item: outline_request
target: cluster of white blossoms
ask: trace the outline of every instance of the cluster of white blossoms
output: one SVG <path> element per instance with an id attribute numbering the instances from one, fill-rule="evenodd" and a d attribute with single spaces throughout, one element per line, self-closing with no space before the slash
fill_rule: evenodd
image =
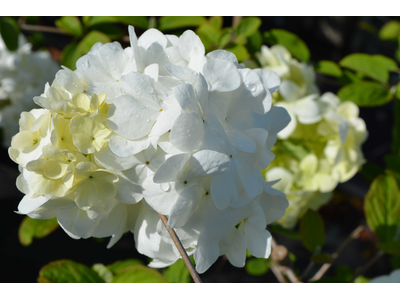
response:
<path id="1" fill-rule="evenodd" d="M 21 112 L 30 110 L 38 106 L 32 100 L 34 96 L 39 95 L 43 90 L 43 85 L 54 78 L 54 76 L 59 69 L 59 65 L 53 60 L 49 52 L 45 51 L 31 51 L 32 46 L 21 33 L 18 42 L 19 47 L 16 51 L 12 52 L 7 49 L 1 37 L 0 38 L 0 127 L 4 136 L 2 142 L 5 147 L 9 147 L 11 143 L 11 138 L 19 131 L 18 122 Z"/>
<path id="2" fill-rule="evenodd" d="M 75 72 L 64 67 L 56 75 L 51 85 L 46 84 L 44 93 L 33 100 L 43 108 L 21 113 L 19 133 L 13 137 L 9 155 L 19 166 L 21 174 L 16 185 L 25 195 L 18 207 L 19 213 L 35 218 L 57 218 L 60 225 L 71 238 L 110 237 L 109 248 L 127 231 L 133 232 L 137 251 L 153 259 L 149 266 L 164 267 L 174 263 L 180 256 L 157 213 L 168 216 L 168 226 L 174 228 L 188 254 L 194 256 L 198 273 L 206 271 L 221 255 L 225 255 L 234 266 L 244 267 L 247 249 L 254 257 L 267 258 L 271 250 L 271 236 L 265 226 L 283 217 L 288 204 L 285 194 L 271 187 L 276 182 L 266 182 L 260 171 L 268 167 L 275 155 L 269 150 L 277 140 L 277 134 L 291 121 L 287 110 L 281 107 L 271 107 L 272 93 L 279 88 L 280 78 L 275 72 L 260 69 L 252 70 L 244 68 L 230 52 L 218 50 L 205 55 L 205 49 L 198 36 L 189 29 L 180 36 L 166 35 L 155 29 L 149 29 L 138 38 L 130 25 L 130 47 L 123 49 L 119 43 L 95 44 L 88 54 L 78 60 Z"/>
<path id="3" fill-rule="evenodd" d="M 273 187 L 285 193 L 290 204 L 285 216 L 277 222 L 290 229 L 295 226 L 299 218 L 309 209 L 317 210 L 329 201 L 337 184 L 347 181 L 354 176 L 364 161 L 361 146 L 367 137 L 365 122 L 359 116 L 359 107 L 350 101 L 341 102 L 337 96 L 331 93 L 324 93 L 321 97 L 315 83 L 315 74 L 312 67 L 293 58 L 286 48 L 280 45 L 270 47 L 262 46 L 258 58 L 264 69 L 277 72 L 281 77 L 282 82 L 278 91 L 273 94 L 273 106 L 286 108 L 291 118 L 289 125 L 278 134 L 278 140 L 272 151 L 278 156 L 263 173 L 267 181 L 283 179 Z"/>

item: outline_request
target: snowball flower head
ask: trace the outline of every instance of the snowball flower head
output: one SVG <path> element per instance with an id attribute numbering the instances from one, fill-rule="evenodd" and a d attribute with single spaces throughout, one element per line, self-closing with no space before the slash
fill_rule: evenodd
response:
<path id="1" fill-rule="evenodd" d="M 117 43 L 95 44 L 88 54 L 77 60 L 77 70 L 72 71 L 65 67 L 57 73 L 51 85 L 47 83 L 43 94 L 33 99 L 42 109 L 22 113 L 20 121 L 20 132 L 14 136 L 9 152 L 11 158 L 19 164 L 21 173 L 16 185 L 25 195 L 18 207 L 19 213 L 26 214 L 33 218 L 57 218 L 60 225 L 72 238 L 111 237 L 109 248 L 127 231 L 133 232 L 137 251 L 154 259 L 149 266 L 164 267 L 175 262 L 180 256 L 156 212 L 168 216 L 168 226 L 174 228 L 188 254 L 194 256 L 197 271 L 201 273 L 207 270 L 219 256 L 226 254 L 233 266 L 244 267 L 247 249 L 253 256 L 267 258 L 271 250 L 271 236 L 266 226 L 282 217 L 288 205 L 285 194 L 271 187 L 273 183 L 265 181 L 259 170 L 267 168 L 275 156 L 270 150 L 277 138 L 277 134 L 291 121 L 285 108 L 271 106 L 273 93 L 279 88 L 280 80 L 276 73 L 266 70 L 252 70 L 244 68 L 232 53 L 220 49 L 205 55 L 204 45 L 193 31 L 186 31 L 180 37 L 163 34 L 155 29 L 149 29 L 138 39 L 131 25 L 129 31 L 131 46 L 124 49 Z"/>

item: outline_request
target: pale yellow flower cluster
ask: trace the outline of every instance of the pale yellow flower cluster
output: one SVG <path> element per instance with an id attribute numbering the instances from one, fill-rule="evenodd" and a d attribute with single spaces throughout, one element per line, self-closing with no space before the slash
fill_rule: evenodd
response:
<path id="1" fill-rule="evenodd" d="M 361 146 L 367 136 L 366 124 L 359 116 L 359 110 L 357 105 L 351 102 L 341 102 L 337 96 L 331 93 L 325 93 L 321 97 L 315 84 L 315 74 L 311 66 L 299 62 L 291 57 L 290 53 L 281 45 L 275 45 L 270 48 L 263 46 L 258 58 L 264 69 L 272 70 L 280 74 L 282 81 L 279 91 L 273 94 L 274 106 L 280 106 L 287 109 L 292 119 L 288 126 L 278 134 L 278 140 L 272 150 L 276 155 L 275 159 L 263 173 L 267 181 L 280 180 L 274 187 L 285 193 L 290 204 L 285 216 L 277 222 L 288 229 L 294 227 L 301 216 L 309 209 L 317 210 L 329 201 L 333 191 L 339 183 L 347 181 L 354 176 L 364 161 Z"/>

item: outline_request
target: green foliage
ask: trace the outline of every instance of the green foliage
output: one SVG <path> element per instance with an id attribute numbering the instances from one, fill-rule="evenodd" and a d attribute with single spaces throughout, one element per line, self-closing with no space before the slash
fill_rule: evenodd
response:
<path id="1" fill-rule="evenodd" d="M 130 266 L 123 269 L 118 272 L 114 277 L 110 283 L 163 283 L 167 282 L 167 279 L 157 271 L 148 267 L 140 265 L 136 265 L 134 266 Z"/>
<path id="2" fill-rule="evenodd" d="M 98 24 L 107 23 L 113 23 L 117 22 L 117 17 L 111 16 L 86 16 L 88 17 L 83 17 L 82 20 L 84 24 L 86 27 L 90 27 Z"/>
<path id="3" fill-rule="evenodd" d="M 250 55 L 247 50 L 245 46 L 241 45 L 234 45 L 236 46 L 229 47 L 224 50 L 226 50 L 231 52 L 235 55 L 239 62 L 243 61 L 244 60 L 249 58 L 250 56 Z"/>
<path id="4" fill-rule="evenodd" d="M 143 264 L 140 260 L 136 259 L 127 259 L 125 260 L 118 260 L 111 264 L 106 266 L 114 275 L 116 274 L 123 269 L 132 266 L 139 265 L 143 265 Z"/>
<path id="5" fill-rule="evenodd" d="M 364 210 L 368 226 L 369 226 L 371 230 L 377 234 L 383 242 L 389 242 L 395 240 L 400 224 L 400 194 L 396 178 L 391 174 L 379 175 L 372 183 L 370 189 L 365 198 L 364 206 Z"/>
<path id="6" fill-rule="evenodd" d="M 123 37 L 125 33 L 122 29 L 117 26 L 118 25 L 107 23 L 101 23 L 91 27 L 91 29 L 96 31 L 101 32 L 107 35 L 110 39 L 111 40 L 117 40 Z"/>
<path id="7" fill-rule="evenodd" d="M 379 38 L 383 40 L 397 41 L 397 39 L 400 34 L 400 22 L 396 20 L 392 20 L 388 22 L 380 29 L 379 34 Z"/>
<path id="8" fill-rule="evenodd" d="M 299 161 L 303 159 L 304 157 L 310 153 L 310 151 L 303 145 L 299 143 L 296 143 L 296 141 L 286 140 L 284 140 L 278 144 L 280 145 L 275 146 L 277 147 L 279 152 L 282 152 L 286 154 L 299 160 Z"/>
<path id="9" fill-rule="evenodd" d="M 107 283 L 111 282 L 111 281 L 113 278 L 113 274 L 107 267 L 100 263 L 96 264 L 95 263 L 92 267 L 93 270 Z"/>
<path id="10" fill-rule="evenodd" d="M 400 267 L 400 256 L 394 256 L 390 257 L 390 264 L 393 270 L 394 269 L 399 269 Z"/>
<path id="11" fill-rule="evenodd" d="M 272 224 L 268 225 L 268 230 L 273 234 L 277 234 L 282 235 L 289 238 L 298 240 L 302 237 L 300 237 L 300 233 L 294 230 L 285 228 L 277 224 Z"/>
<path id="12" fill-rule="evenodd" d="M 65 31 L 65 32 L 78 38 L 82 36 L 83 34 L 83 27 L 81 22 L 78 17 L 74 16 L 64 16 L 59 19 L 55 21 L 55 25 L 59 28 Z"/>
<path id="13" fill-rule="evenodd" d="M 97 272 L 82 264 L 69 260 L 59 260 L 50 263 L 46 265 L 40 270 L 38 279 L 36 280 L 40 283 L 102 283 L 106 282 L 97 274 Z"/>
<path id="14" fill-rule="evenodd" d="M 387 169 L 391 170 L 395 172 L 399 172 L 400 170 L 400 156 L 395 154 L 389 154 L 384 156 L 384 159 Z"/>
<path id="15" fill-rule="evenodd" d="M 64 48 L 61 54 L 61 58 L 60 59 L 61 65 L 63 65 L 67 67 L 72 70 L 76 70 L 76 62 L 80 57 L 84 55 L 84 54 L 79 48 L 77 43 L 71 43 Z"/>
<path id="16" fill-rule="evenodd" d="M 372 163 L 367 163 L 363 165 L 361 170 L 360 172 L 367 181 L 370 185 L 374 179 L 379 175 L 384 173 L 384 169 L 380 166 Z"/>
<path id="17" fill-rule="evenodd" d="M 25 246 L 29 246 L 33 242 L 33 238 L 42 238 L 48 235 L 58 228 L 58 223 L 56 218 L 52 219 L 41 220 L 37 219 L 33 219 L 27 216 L 26 216 L 21 223 L 19 229 L 18 234 L 20 243 Z"/>
<path id="18" fill-rule="evenodd" d="M 311 259 L 314 262 L 320 264 L 327 263 L 331 263 L 333 262 L 333 258 L 331 254 L 324 253 L 322 254 L 313 255 Z"/>
<path id="19" fill-rule="evenodd" d="M 159 19 L 159 30 L 163 31 L 164 30 L 172 30 L 181 28 L 192 27 L 197 27 L 205 23 L 207 20 L 205 17 L 201 16 L 164 16 Z"/>
<path id="20" fill-rule="evenodd" d="M 284 46 L 292 55 L 292 56 L 301 61 L 308 62 L 310 58 L 310 52 L 307 46 L 303 40 L 295 34 L 285 30 L 281 29 L 273 29 L 266 32 L 265 31 L 264 36 L 269 44 L 279 44 Z"/>
<path id="21" fill-rule="evenodd" d="M 12 51 L 16 51 L 18 48 L 18 37 L 20 30 L 18 25 L 16 21 L 13 19 L 9 17 L 3 17 L 0 23 L 0 30 L 1 36 L 8 50 Z"/>
<path id="22" fill-rule="evenodd" d="M 257 30 L 254 34 L 249 37 L 248 37 L 246 46 L 250 53 L 252 53 L 259 52 L 263 43 L 263 38 L 261 33 Z"/>
<path id="23" fill-rule="evenodd" d="M 365 107 L 380 106 L 385 104 L 392 100 L 393 97 L 390 92 L 388 88 L 379 83 L 375 82 L 365 81 L 358 81 L 346 85 L 340 89 L 337 95 L 342 101 L 351 101 L 358 105 L 358 106 Z"/>
<path id="24" fill-rule="evenodd" d="M 78 45 L 79 48 L 81 52 L 85 54 L 89 52 L 92 46 L 98 42 L 104 43 L 108 43 L 111 42 L 110 38 L 106 35 L 105 34 L 98 31 L 91 31 L 82 39 Z"/>
<path id="25" fill-rule="evenodd" d="M 325 240 L 325 236 L 323 220 L 319 214 L 320 213 L 310 210 L 309 209 L 300 221 L 300 232 L 301 240 L 304 246 L 310 251 L 314 253 L 323 246 Z"/>
<path id="26" fill-rule="evenodd" d="M 400 240 L 395 240 L 397 241 L 393 241 L 382 243 L 378 243 L 377 246 L 378 247 L 386 253 L 389 254 L 397 256 L 400 256 Z"/>
<path id="27" fill-rule="evenodd" d="M 270 261 L 266 259 L 262 258 L 252 258 L 246 261 L 245 269 L 248 274 L 254 276 L 261 276 L 267 273 L 269 269 L 269 267 Z"/>
<path id="28" fill-rule="evenodd" d="M 319 73 L 335 77 L 339 77 L 343 76 L 343 73 L 340 67 L 335 62 L 326 60 L 322 60 L 318 62 L 315 67 L 315 71 Z"/>
<path id="29" fill-rule="evenodd" d="M 400 155 L 400 84 L 399 82 L 396 97 L 398 98 L 394 100 L 394 124 L 392 134 L 393 138 L 392 145 L 392 152 L 398 155 Z M 400 170 L 399 168 L 398 171 Z"/>
<path id="30" fill-rule="evenodd" d="M 354 281 L 354 283 L 369 283 L 370 279 L 365 277 L 361 275 L 357 277 L 356 277 Z"/>
<path id="31" fill-rule="evenodd" d="M 260 18 L 256 17 L 244 17 L 239 23 L 237 27 L 236 32 L 238 36 L 242 36 L 249 37 L 256 33 L 256 32 L 261 25 L 262 22 Z"/>
<path id="32" fill-rule="evenodd" d="M 183 260 L 184 259 L 180 259 L 172 265 L 167 268 L 163 270 L 163 274 L 169 283 L 188 283 L 192 282 L 190 273 L 185 264 Z"/>
<path id="33" fill-rule="evenodd" d="M 144 29 L 148 29 L 149 27 L 149 25 L 148 18 L 144 16 L 117 16 L 115 17 L 117 21 L 118 22 L 127 25 L 131 25 L 138 28 Z"/>
<path id="34" fill-rule="evenodd" d="M 348 68 L 355 71 L 360 72 L 369 77 L 373 79 L 377 80 L 381 82 L 388 82 L 389 78 L 389 72 L 397 70 L 397 65 L 395 61 L 385 56 L 381 55 L 371 55 L 363 53 L 355 53 L 349 55 L 345 57 L 339 62 L 340 66 Z"/>
<path id="35" fill-rule="evenodd" d="M 355 273 L 352 269 L 345 265 L 340 265 L 335 268 L 335 276 L 331 277 L 324 277 L 315 282 L 316 283 L 348 283 L 353 277 Z"/>
<path id="36" fill-rule="evenodd" d="M 203 43 L 206 50 L 209 51 L 213 49 L 214 50 L 218 47 L 220 39 L 220 34 L 221 36 L 220 30 L 216 28 L 212 25 L 208 23 L 205 23 L 199 27 L 196 31 L 196 33 L 200 38 Z"/>

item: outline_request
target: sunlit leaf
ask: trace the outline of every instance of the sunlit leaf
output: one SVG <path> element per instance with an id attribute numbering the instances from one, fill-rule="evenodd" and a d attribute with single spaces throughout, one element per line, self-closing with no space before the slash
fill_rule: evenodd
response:
<path id="1" fill-rule="evenodd" d="M 341 69 L 335 62 L 326 60 L 322 60 L 318 62 L 315 67 L 315 71 L 319 73 L 335 77 L 340 77 L 344 74 L 343 73 Z"/>
<path id="2" fill-rule="evenodd" d="M 200 16 L 164 16 L 159 19 L 159 30 L 170 30 L 189 27 L 197 27 L 201 25 L 207 21 L 206 17 Z"/>
<path id="3" fill-rule="evenodd" d="M 77 43 L 71 43 L 64 48 L 61 54 L 61 65 L 63 65 L 67 67 L 72 70 L 76 70 L 76 62 L 80 57 L 84 55 L 84 54 L 79 48 Z"/>
<path id="4" fill-rule="evenodd" d="M 113 274 L 107 267 L 100 263 L 92 265 L 92 268 L 104 281 L 108 283 L 112 281 L 113 277 Z"/>
<path id="5" fill-rule="evenodd" d="M 180 259 L 172 265 L 167 268 L 163 270 L 163 274 L 169 283 L 188 283 L 192 282 L 190 273 L 187 268 L 183 260 L 184 259 Z"/>
<path id="6" fill-rule="evenodd" d="M 101 32 L 93 30 L 94 31 L 89 32 L 80 42 L 78 46 L 81 52 L 85 54 L 89 52 L 92 46 L 98 42 L 104 43 L 108 43 L 112 40 L 105 34 Z"/>
<path id="7" fill-rule="evenodd" d="M 261 25 L 262 22 L 260 18 L 256 17 L 244 17 L 239 23 L 236 31 L 238 36 L 243 35 L 241 36 L 249 37 L 255 33 Z"/>
<path id="8" fill-rule="evenodd" d="M 164 283 L 168 281 L 164 276 L 154 269 L 139 265 L 135 265 L 137 266 L 132 266 L 125 268 L 121 270 L 116 274 L 111 282 L 114 283 Z"/>
<path id="9" fill-rule="evenodd" d="M 224 50 L 226 50 L 231 52 L 236 55 L 237 58 L 240 63 L 242 61 L 249 58 L 250 56 L 250 55 L 247 50 L 245 46 L 241 45 L 234 45 L 236 46 L 229 47 Z"/>
<path id="10" fill-rule="evenodd" d="M 55 21 L 55 25 L 59 28 L 62 29 L 69 34 L 70 34 L 76 37 L 81 37 L 83 33 L 83 28 L 81 22 L 78 17 L 74 16 L 64 16 L 59 19 Z"/>
<path id="11" fill-rule="evenodd" d="M 300 221 L 300 232 L 301 240 L 303 244 L 307 249 L 313 253 L 319 248 L 322 247 L 325 241 L 325 236 L 323 220 L 319 214 L 320 213 L 310 210 L 309 209 Z"/>
<path id="12" fill-rule="evenodd" d="M 363 107 L 374 106 L 380 106 L 385 104 L 392 100 L 393 97 L 388 89 L 380 83 L 367 81 L 358 81 L 346 85 L 340 89 L 337 95 L 343 101 L 351 101 L 358 105 Z"/>
<path id="13" fill-rule="evenodd" d="M 18 234 L 21 245 L 27 246 L 31 244 L 34 238 L 42 238 L 48 235 L 58 228 L 59 226 L 56 218 L 43 220 L 37 219 L 33 219 L 27 216 L 26 216 L 21 223 L 19 229 Z"/>
<path id="14" fill-rule="evenodd" d="M 400 22 L 397 20 L 392 20 L 388 22 L 380 29 L 379 34 L 379 38 L 383 40 L 388 40 L 397 41 L 397 39 L 400 34 Z"/>
<path id="15" fill-rule="evenodd" d="M 41 268 L 39 275 L 38 282 L 57 283 L 103 283 L 105 282 L 95 271 L 84 265 L 80 263 L 70 260 L 58 260 L 50 263 Z"/>
<path id="16" fill-rule="evenodd" d="M 118 260 L 111 264 L 106 266 L 114 275 L 116 274 L 123 269 L 127 267 L 138 265 L 144 265 L 142 264 L 144 263 L 137 259 L 128 259 L 124 260 Z"/>
<path id="17" fill-rule="evenodd" d="M 269 260 L 261 258 L 252 258 L 246 261 L 245 269 L 248 274 L 254 276 L 261 276 L 267 273 L 269 269 Z"/>

